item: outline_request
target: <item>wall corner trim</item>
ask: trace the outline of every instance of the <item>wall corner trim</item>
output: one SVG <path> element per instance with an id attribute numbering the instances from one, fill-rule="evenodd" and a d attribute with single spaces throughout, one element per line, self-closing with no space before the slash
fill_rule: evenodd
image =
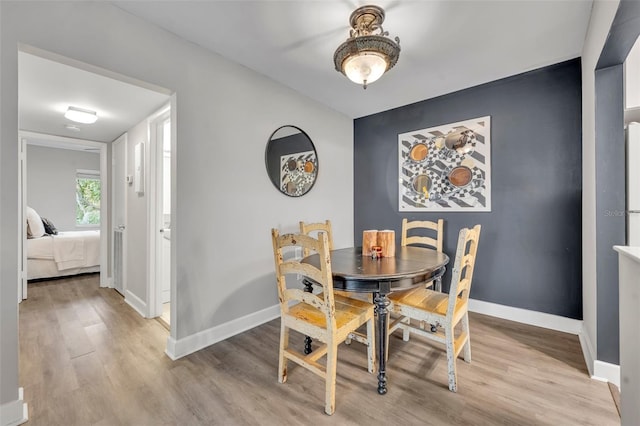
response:
<path id="1" fill-rule="evenodd" d="M 592 379 L 601 381 L 606 382 L 610 382 L 614 384 L 620 389 L 620 366 L 602 361 L 597 360 L 594 362 L 593 373 L 591 376 Z"/>
<path id="2" fill-rule="evenodd" d="M 594 378 L 594 364 L 596 357 L 596 353 L 593 345 L 590 339 L 583 326 L 583 328 L 578 335 L 586 365 L 587 366 L 590 377 Z"/>
<path id="3" fill-rule="evenodd" d="M 550 314 L 502 305 L 473 299 L 469 299 L 469 309 L 470 311 L 495 317 L 562 332 L 579 335 L 582 329 L 583 321 Z"/>
<path id="4" fill-rule="evenodd" d="M 28 408 L 27 403 L 24 402 L 23 389 L 21 386 L 18 390 L 18 399 L 4 404 L 0 405 L 0 426 L 16 426 L 28 422 Z"/>
<path id="5" fill-rule="evenodd" d="M 596 360 L 596 353 L 587 333 L 583 329 L 578 336 L 579 337 L 583 353 L 590 377 L 595 380 L 614 383 L 620 389 L 620 366 L 602 361 Z"/>
<path id="6" fill-rule="evenodd" d="M 148 313 L 147 305 L 145 302 L 129 290 L 125 290 L 125 302 L 129 305 L 144 318 L 148 318 L 147 311 Z"/>
<path id="7" fill-rule="evenodd" d="M 101 273 L 100 280 L 100 287 L 103 288 L 113 288 L 113 281 L 112 277 L 104 277 L 104 279 Z"/>
<path id="8" fill-rule="evenodd" d="M 206 347 L 253 328 L 279 317 L 280 315 L 280 305 L 278 304 L 210 328 L 180 339 L 169 338 L 167 342 L 167 347 L 165 352 L 172 360 L 176 360 Z"/>

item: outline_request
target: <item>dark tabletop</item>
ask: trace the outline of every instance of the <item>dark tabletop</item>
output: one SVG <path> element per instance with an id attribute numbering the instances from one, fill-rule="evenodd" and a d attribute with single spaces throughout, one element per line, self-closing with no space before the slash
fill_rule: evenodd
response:
<path id="1" fill-rule="evenodd" d="M 334 288 L 349 291 L 374 292 L 380 291 L 380 286 L 384 284 L 383 292 L 413 287 L 419 283 L 441 276 L 444 271 L 444 266 L 449 262 L 449 258 L 446 254 L 430 249 L 418 247 L 397 247 L 395 257 L 389 258 L 374 259 L 369 256 L 362 256 L 362 247 L 352 247 L 331 251 L 331 265 L 334 284 Z M 319 268 L 319 258 L 317 254 L 306 257 L 303 261 Z"/>

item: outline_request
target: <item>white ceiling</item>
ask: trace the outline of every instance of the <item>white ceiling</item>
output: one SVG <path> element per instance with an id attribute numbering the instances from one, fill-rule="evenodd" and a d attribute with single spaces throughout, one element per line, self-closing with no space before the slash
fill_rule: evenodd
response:
<path id="1" fill-rule="evenodd" d="M 18 93 L 19 115 L 19 128 L 23 131 L 101 142 L 111 142 L 167 103 L 169 98 L 168 94 L 158 92 L 28 53 L 19 51 L 19 89 Z M 85 124 L 75 123 L 63 117 L 68 105 L 96 111 L 99 118 L 95 124 Z M 29 143 L 36 144 L 48 139 L 28 137 Z M 77 126 L 80 131 L 65 129 L 66 124 Z M 54 145 L 52 141 L 46 145 Z M 63 147 L 58 140 L 57 145 Z"/>
<path id="2" fill-rule="evenodd" d="M 333 0 L 237 1 L 115 1 L 117 6 L 199 45 L 248 67 L 354 118 L 386 110 L 545 66 L 580 56 L 591 12 L 592 0 L 504 0 L 500 1 L 470 0 L 376 1 L 387 12 L 383 26 L 392 38 L 399 36 L 402 51 L 397 65 L 378 81 L 364 90 L 333 69 L 333 52 L 348 36 L 350 14 L 357 7 L 371 1 Z"/>
<path id="3" fill-rule="evenodd" d="M 398 107 L 580 56 L 592 6 L 592 0 L 430 1 L 380 1 L 376 3 L 386 10 L 385 29 L 392 38 L 398 35 L 402 51 L 397 65 L 379 80 L 364 90 L 333 69 L 333 54 L 336 47 L 348 38 L 348 17 L 356 7 L 368 3 L 345 0 L 184 1 L 114 1 L 122 9 L 194 43 L 244 65 L 336 110 L 355 118 Z M 168 92 L 149 90 L 122 78 L 113 78 L 80 69 L 72 61 L 52 60 L 22 51 L 19 56 L 19 111 L 20 129 L 35 132 L 109 143 L 167 102 Z M 76 124 L 82 131 L 65 130 L 64 124 L 72 124 L 62 116 L 68 105 L 97 111 L 100 119 L 93 125 Z"/>

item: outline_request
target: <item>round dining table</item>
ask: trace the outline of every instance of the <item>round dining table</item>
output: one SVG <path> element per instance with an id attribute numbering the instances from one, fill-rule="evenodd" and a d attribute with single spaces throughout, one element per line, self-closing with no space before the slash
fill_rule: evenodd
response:
<path id="1" fill-rule="evenodd" d="M 370 256 L 362 256 L 362 247 L 353 247 L 334 250 L 330 252 L 333 283 L 333 289 L 338 290 L 372 294 L 375 307 L 376 322 L 375 333 L 377 351 L 378 371 L 378 393 L 382 395 L 387 393 L 386 365 L 388 318 L 388 307 L 390 302 L 387 296 L 391 292 L 409 289 L 433 280 L 440 279 L 450 258 L 445 254 L 432 249 L 413 246 L 404 246 L 396 249 L 394 257 L 374 258 Z M 304 258 L 302 262 L 307 263 L 319 268 L 319 256 L 315 254 Z"/>

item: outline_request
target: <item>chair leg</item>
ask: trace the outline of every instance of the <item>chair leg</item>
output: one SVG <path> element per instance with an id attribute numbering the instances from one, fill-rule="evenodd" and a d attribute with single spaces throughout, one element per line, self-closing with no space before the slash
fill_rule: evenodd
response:
<path id="1" fill-rule="evenodd" d="M 278 379 L 279 383 L 285 383 L 287 379 L 287 360 L 284 355 L 285 350 L 288 346 L 289 336 L 289 329 L 285 325 L 281 325 L 281 330 L 279 356 Z"/>
<path id="2" fill-rule="evenodd" d="M 408 325 L 402 327 L 403 331 L 403 341 L 408 342 L 410 338 L 410 328 L 409 326 L 411 321 L 409 317 L 405 317 L 401 322 Z"/>
<path id="3" fill-rule="evenodd" d="M 326 361 L 325 388 L 325 413 L 329 415 L 333 414 L 335 410 L 335 388 L 336 382 L 337 360 L 337 346 L 333 345 L 328 349 Z"/>
<path id="4" fill-rule="evenodd" d="M 375 340 L 374 319 L 370 319 L 366 324 L 367 330 L 367 348 L 368 366 L 368 370 L 371 374 L 376 372 L 375 363 L 376 361 Z"/>
<path id="5" fill-rule="evenodd" d="M 436 279 L 434 285 L 434 290 L 440 292 L 442 291 L 442 281 L 441 277 L 440 277 Z"/>
<path id="6" fill-rule="evenodd" d="M 457 392 L 457 380 L 456 363 L 455 348 L 454 344 L 455 340 L 454 331 L 454 327 L 449 323 L 445 325 L 445 337 L 447 358 L 449 390 L 453 392 Z"/>
<path id="7" fill-rule="evenodd" d="M 470 364 L 471 360 L 471 353 L 470 336 L 469 323 L 468 312 L 466 312 L 461 320 L 462 324 L 462 330 L 467 336 L 466 340 L 464 344 L 463 353 L 464 361 Z"/>

